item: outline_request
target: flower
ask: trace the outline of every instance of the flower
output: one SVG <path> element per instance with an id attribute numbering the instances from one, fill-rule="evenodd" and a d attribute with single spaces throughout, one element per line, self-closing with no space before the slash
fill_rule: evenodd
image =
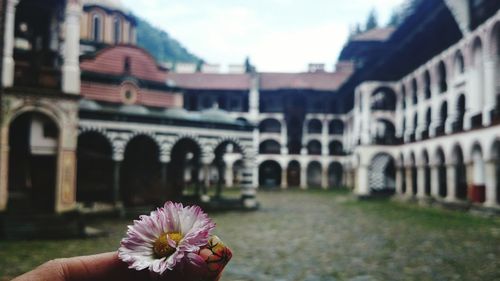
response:
<path id="1" fill-rule="evenodd" d="M 128 227 L 127 236 L 121 241 L 121 245 L 118 251 L 120 259 L 128 264 L 131 269 L 141 270 L 148 269 L 152 272 L 162 275 L 168 271 L 173 271 L 177 264 L 180 267 L 188 266 L 192 270 L 198 268 L 203 271 L 207 264 L 197 255 L 201 248 L 206 246 L 209 241 L 211 233 L 215 226 L 211 219 L 197 206 L 184 207 L 181 203 L 166 202 L 163 208 L 159 208 L 148 216 L 140 216 L 140 220 L 135 220 L 133 225 Z"/>

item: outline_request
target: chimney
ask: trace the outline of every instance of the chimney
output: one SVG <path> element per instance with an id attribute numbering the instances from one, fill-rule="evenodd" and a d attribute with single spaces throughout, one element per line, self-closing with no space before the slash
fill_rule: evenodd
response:
<path id="1" fill-rule="evenodd" d="M 321 72 L 325 72 L 325 64 L 323 63 L 310 63 L 308 67 L 308 72 L 311 73 Z"/>

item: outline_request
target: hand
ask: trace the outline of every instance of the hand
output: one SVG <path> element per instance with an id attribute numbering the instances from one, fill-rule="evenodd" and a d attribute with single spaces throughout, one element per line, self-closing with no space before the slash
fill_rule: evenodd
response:
<path id="1" fill-rule="evenodd" d="M 12 281 L 90 281 L 110 281 L 114 280 L 127 281 L 129 280 L 146 281 L 152 280 L 147 271 L 140 272 L 128 269 L 126 264 L 119 260 L 116 252 L 112 252 L 102 254 L 52 260 L 27 273 L 16 278 Z"/>

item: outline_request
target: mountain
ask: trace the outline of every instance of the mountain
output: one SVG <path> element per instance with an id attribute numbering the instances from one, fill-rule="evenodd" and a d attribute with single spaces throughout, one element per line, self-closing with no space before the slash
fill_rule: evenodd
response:
<path id="1" fill-rule="evenodd" d="M 136 17 L 137 21 L 137 42 L 139 46 L 147 50 L 160 62 L 189 62 L 196 63 L 202 60 L 202 59 L 191 53 L 179 42 L 173 38 L 166 32 L 153 26 L 145 20 L 138 17 Z"/>

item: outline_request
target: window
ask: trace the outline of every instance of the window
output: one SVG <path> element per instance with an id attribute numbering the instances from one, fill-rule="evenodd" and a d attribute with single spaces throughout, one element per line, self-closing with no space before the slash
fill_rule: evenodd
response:
<path id="1" fill-rule="evenodd" d="M 119 17 L 117 15 L 114 19 L 114 43 L 117 44 L 121 43 L 121 21 Z"/>
<path id="2" fill-rule="evenodd" d="M 102 19 L 100 15 L 99 14 L 95 14 L 93 15 L 92 26 L 92 38 L 94 41 L 101 42 L 102 40 Z"/>

